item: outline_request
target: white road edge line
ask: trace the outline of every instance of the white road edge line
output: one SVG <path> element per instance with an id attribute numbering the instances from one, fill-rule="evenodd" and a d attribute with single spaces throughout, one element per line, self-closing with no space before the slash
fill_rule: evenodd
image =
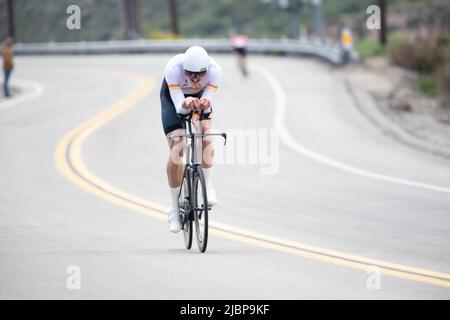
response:
<path id="1" fill-rule="evenodd" d="M 266 69 L 260 66 L 255 66 L 252 68 L 265 78 L 270 84 L 274 90 L 276 99 L 275 110 L 275 118 L 274 122 L 275 128 L 278 132 L 281 140 L 286 146 L 298 153 L 325 165 L 354 174 L 377 180 L 404 185 L 410 187 L 419 188 L 439 192 L 450 193 L 450 188 L 404 179 L 369 171 L 350 165 L 338 161 L 320 154 L 314 151 L 309 149 L 298 142 L 290 135 L 283 121 L 286 113 L 286 95 L 280 83 L 273 74 L 272 74 Z"/>
<path id="2" fill-rule="evenodd" d="M 0 110 L 6 109 L 25 102 L 35 98 L 42 94 L 43 88 L 39 83 L 31 81 L 18 79 L 14 79 L 13 83 L 19 87 L 24 88 L 31 91 L 23 94 L 19 94 L 18 96 L 9 98 L 9 99 L 0 103 Z"/>

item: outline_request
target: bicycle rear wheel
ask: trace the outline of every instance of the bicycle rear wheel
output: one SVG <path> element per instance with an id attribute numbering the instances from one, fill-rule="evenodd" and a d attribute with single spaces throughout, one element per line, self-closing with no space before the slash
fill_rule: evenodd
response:
<path id="1" fill-rule="evenodd" d="M 208 211 L 206 187 L 204 177 L 201 168 L 197 168 L 199 169 L 194 172 L 193 190 L 194 206 L 194 218 L 196 230 L 197 243 L 199 249 L 203 254 L 206 250 L 208 239 Z"/>
<path id="2" fill-rule="evenodd" d="M 179 205 L 181 217 L 182 228 L 186 249 L 191 249 L 192 243 L 192 238 L 193 220 L 191 216 L 192 207 L 190 201 L 188 183 L 188 179 L 184 175 L 181 186 L 179 196 Z"/>

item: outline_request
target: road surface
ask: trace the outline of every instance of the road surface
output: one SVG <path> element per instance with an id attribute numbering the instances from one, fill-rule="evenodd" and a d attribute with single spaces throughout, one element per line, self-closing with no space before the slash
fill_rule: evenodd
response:
<path id="1" fill-rule="evenodd" d="M 33 83 L 26 99 L 0 107 L 0 298 L 9 299 L 450 299 L 450 162 L 412 149 L 384 135 L 359 113 L 345 84 L 333 68 L 314 60 L 251 56 L 248 79 L 242 78 L 231 56 L 214 56 L 224 69 L 224 78 L 214 106 L 215 128 L 229 132 L 232 138 L 225 148 L 218 144 L 214 183 L 221 202 L 211 213 L 211 233 L 207 253 L 199 254 L 195 243 L 190 251 L 185 250 L 182 235 L 168 232 L 165 210 L 169 200 L 165 170 L 167 150 L 160 119 L 159 91 L 164 66 L 170 55 L 113 55 L 109 56 L 45 57 L 17 57 L 14 78 Z M 239 149 L 237 139 L 243 135 L 257 136 L 253 143 L 248 139 L 243 150 L 258 150 L 256 160 L 248 156 L 238 161 Z"/>

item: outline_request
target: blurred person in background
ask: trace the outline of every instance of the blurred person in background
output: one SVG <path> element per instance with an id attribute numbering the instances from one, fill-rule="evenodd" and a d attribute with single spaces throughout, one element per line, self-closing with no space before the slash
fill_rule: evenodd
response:
<path id="1" fill-rule="evenodd" d="M 12 38 L 7 38 L 3 43 L 1 47 L 1 51 L 3 59 L 4 80 L 3 85 L 4 96 L 7 97 L 11 96 L 10 95 L 9 88 L 9 81 L 12 71 L 14 67 L 13 60 L 13 55 L 12 48 L 13 42 Z"/>
<path id="2" fill-rule="evenodd" d="M 245 77 L 247 77 L 248 73 L 246 64 L 246 60 L 248 41 L 248 37 L 245 35 L 237 35 L 231 38 L 231 46 L 236 55 L 238 60 L 238 64 L 239 68 L 244 76 Z"/>
<path id="3" fill-rule="evenodd" d="M 349 63 L 350 61 L 350 54 L 353 48 L 353 37 L 351 29 L 345 26 L 341 29 L 341 38 L 342 58 L 342 64 L 345 65 Z"/>

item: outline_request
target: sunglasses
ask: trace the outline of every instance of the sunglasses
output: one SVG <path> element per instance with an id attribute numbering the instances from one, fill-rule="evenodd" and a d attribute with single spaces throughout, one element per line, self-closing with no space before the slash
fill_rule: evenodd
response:
<path id="1" fill-rule="evenodd" d="M 206 71 L 197 72 L 193 72 L 185 70 L 185 74 L 189 77 L 190 77 L 190 78 L 195 76 L 202 77 L 205 75 Z"/>

